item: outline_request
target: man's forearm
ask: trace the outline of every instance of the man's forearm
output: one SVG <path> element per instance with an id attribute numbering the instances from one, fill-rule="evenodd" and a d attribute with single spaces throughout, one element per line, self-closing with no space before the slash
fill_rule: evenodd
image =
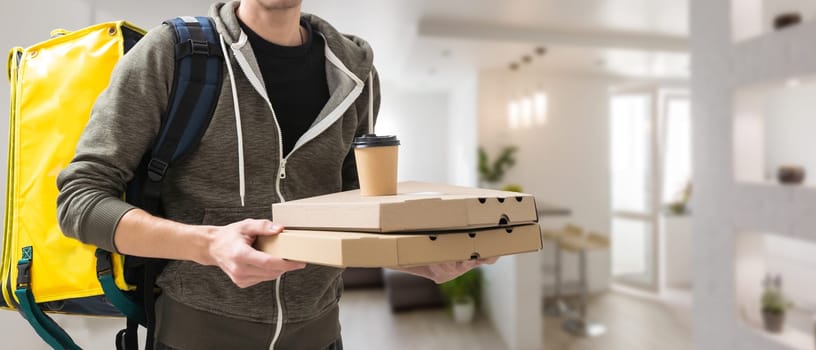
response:
<path id="1" fill-rule="evenodd" d="M 114 239 L 117 250 L 124 254 L 136 256 L 180 260 L 191 260 L 209 266 L 213 263 L 208 253 L 208 248 L 216 227 L 190 225 L 184 224 L 154 216 L 140 209 L 134 209 L 127 212 L 121 219 L 116 229 Z"/>

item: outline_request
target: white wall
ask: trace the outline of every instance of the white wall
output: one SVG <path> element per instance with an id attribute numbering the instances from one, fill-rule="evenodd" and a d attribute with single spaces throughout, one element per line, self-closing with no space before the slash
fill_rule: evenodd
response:
<path id="1" fill-rule="evenodd" d="M 448 94 L 443 92 L 406 90 L 396 85 L 383 82 L 382 87 L 382 102 L 376 129 L 378 135 L 396 135 L 401 141 L 399 153 L 399 181 L 423 181 L 439 183 L 446 183 L 449 178 L 449 129 L 449 119 Z M 475 125 L 475 120 L 470 122 Z"/>
<path id="2" fill-rule="evenodd" d="M 675 288 L 687 290 L 691 288 L 693 279 L 692 270 L 692 260 L 693 256 L 692 245 L 692 230 L 690 217 L 686 216 L 663 215 L 660 217 L 661 233 L 661 238 L 663 241 L 661 253 L 661 288 Z"/>
<path id="3" fill-rule="evenodd" d="M 816 284 L 810 277 L 816 267 L 816 243 L 806 241 L 777 234 L 753 233 L 738 233 L 736 237 L 736 270 L 736 305 L 741 323 L 761 330 L 762 317 L 759 305 L 764 288 L 763 282 L 767 274 L 781 277 L 783 295 L 793 303 L 793 308 L 787 313 L 784 336 L 776 337 L 786 344 L 781 348 L 809 349 L 813 347 L 814 316 L 816 316 Z"/>
<path id="4" fill-rule="evenodd" d="M 738 179 L 751 181 L 758 180 L 776 182 L 776 170 L 780 165 L 793 164 L 802 165 L 809 173 L 805 181 L 810 186 L 816 185 L 816 160 L 813 156 L 813 150 L 816 146 L 812 130 L 816 130 L 816 120 L 812 113 L 816 108 L 816 85 L 810 79 L 798 84 L 787 84 L 783 81 L 757 85 L 739 92 L 736 106 L 735 131 L 734 136 L 739 140 L 736 154 L 738 166 L 748 160 L 754 163 L 750 169 L 737 169 Z M 816 286 L 808 279 L 791 278 L 791 276 L 803 276 L 816 268 L 815 252 L 816 245 L 804 241 L 787 239 L 783 236 L 767 235 L 759 235 L 762 249 L 759 256 L 763 261 L 764 271 L 789 277 L 785 279 L 785 290 L 796 303 L 797 307 L 816 312 Z M 755 295 L 748 293 L 749 297 L 757 296 L 760 292 L 758 282 L 752 286 Z M 761 280 L 761 274 L 754 279 Z"/>
<path id="5" fill-rule="evenodd" d="M 735 175 L 738 180 L 749 182 L 775 182 L 778 166 L 794 164 L 803 166 L 807 171 L 816 172 L 816 162 L 811 151 L 816 145 L 810 131 L 816 128 L 816 122 L 811 113 L 816 106 L 813 98 L 816 94 L 816 84 L 811 79 L 800 83 L 791 79 L 791 83 L 781 81 L 753 85 L 736 92 L 734 106 L 734 157 Z M 816 184 L 816 176 L 806 176 L 805 182 L 810 185 Z"/>
<path id="6" fill-rule="evenodd" d="M 755 171 L 758 160 L 748 165 L 739 159 L 746 149 L 733 150 L 734 145 L 744 145 L 746 140 L 736 140 L 737 132 L 747 128 L 735 116 L 742 118 L 745 112 L 740 105 L 740 92 L 758 85 L 775 83 L 794 77 L 804 78 L 816 72 L 816 48 L 812 39 L 816 33 L 816 25 L 812 21 L 778 33 L 772 33 L 733 45 L 729 26 L 732 8 L 727 1 L 691 0 L 690 40 L 693 61 L 692 76 L 694 153 L 694 194 L 691 207 L 695 210 L 693 218 L 694 284 L 693 330 L 695 347 L 701 349 L 813 349 L 813 320 L 807 320 L 807 332 L 767 336 L 758 322 L 748 322 L 744 309 L 759 314 L 759 291 L 763 271 L 777 264 L 762 258 L 765 243 L 759 233 L 769 232 L 798 240 L 816 241 L 816 227 L 810 219 L 816 203 L 812 189 L 770 184 L 746 184 L 741 181 L 762 176 L 734 176 L 735 165 L 748 172 Z M 812 261 L 797 262 L 802 267 L 786 280 L 812 281 Z M 808 254 L 790 246 L 780 246 L 775 253 L 792 259 L 797 254 Z M 755 134 L 764 124 L 755 120 L 747 130 Z M 812 287 L 802 287 L 802 292 L 812 291 Z M 757 148 L 749 145 L 748 152 Z"/>
<path id="7" fill-rule="evenodd" d="M 570 209 L 573 213 L 568 220 L 587 229 L 608 235 L 610 230 L 610 196 L 608 88 L 615 82 L 606 78 L 574 76 L 556 76 L 532 73 L 517 77 L 504 71 L 484 73 L 480 79 L 479 142 L 493 157 L 502 146 L 515 145 L 519 147 L 516 166 L 509 170 L 503 183 L 519 183 L 525 192 L 533 194 L 539 201 Z M 517 86 L 539 86 L 548 92 L 549 106 L 548 121 L 546 125 L 522 129 L 510 130 L 507 121 L 507 102 Z M 590 288 L 595 291 L 607 288 L 609 280 L 608 259 L 591 259 L 590 270 Z M 577 267 L 575 259 L 566 258 L 564 278 L 568 281 L 577 279 Z"/>
<path id="8" fill-rule="evenodd" d="M 780 14 L 789 13 L 799 13 L 803 21 L 807 21 L 816 17 L 816 2 L 809 0 L 762 0 L 763 20 L 762 27 L 767 31 L 773 30 L 774 18 Z M 743 1 L 741 0 L 732 0 L 735 1 Z"/>
<path id="9" fill-rule="evenodd" d="M 448 147 L 449 151 L 448 174 L 448 183 L 455 185 L 473 187 L 478 185 L 477 166 L 477 153 L 478 135 L 477 124 L 479 103 L 478 74 L 474 72 L 462 77 L 451 91 L 449 99 Z"/>
<path id="10" fill-rule="evenodd" d="M 809 0 L 728 0 L 733 4 L 730 11 L 733 19 L 731 26 L 732 32 L 732 37 L 735 41 L 739 41 L 751 38 L 774 30 L 773 26 L 775 17 L 781 14 L 794 12 L 800 14 L 803 21 L 808 21 L 816 17 L 816 2 Z"/>
<path id="11" fill-rule="evenodd" d="M 732 6 L 731 10 L 732 20 L 731 27 L 733 40 L 738 41 L 746 39 L 759 34 L 764 30 L 763 21 L 765 18 L 763 14 L 763 4 L 764 0 L 729 0 L 733 3 L 739 2 L 739 6 Z"/>
<path id="12" fill-rule="evenodd" d="M 528 193 L 535 195 L 538 201 L 570 209 L 573 215 L 568 218 L 542 218 L 541 226 L 545 228 L 559 227 L 568 221 L 608 235 L 610 227 L 609 135 L 608 122 L 608 90 L 614 80 L 590 76 L 558 76 L 537 72 L 514 73 L 503 71 L 486 71 L 479 76 L 479 142 L 493 158 L 502 146 L 515 145 L 519 147 L 516 166 L 511 169 L 502 183 L 517 183 Z M 501 264 L 488 270 L 488 277 L 497 279 L 503 286 L 488 285 L 490 299 L 498 298 L 499 302 L 491 301 L 490 311 L 495 324 L 511 348 L 522 349 L 535 348 L 533 337 L 540 338 L 542 281 L 552 284 L 553 246 L 547 242 L 544 250 L 535 256 L 504 257 Z M 533 88 L 547 91 L 549 104 L 547 125 L 510 130 L 507 117 L 509 99 L 533 92 Z M 609 253 L 590 254 L 588 261 L 590 291 L 598 291 L 608 288 L 610 277 Z M 578 280 L 577 258 L 571 254 L 564 254 L 563 267 L 565 284 Z M 513 290 L 502 287 L 516 276 L 528 282 Z M 540 268 L 542 260 L 548 275 L 543 276 Z"/>
<path id="13" fill-rule="evenodd" d="M 809 184 L 816 184 L 816 157 L 813 157 L 813 151 L 816 146 L 813 136 L 813 130 L 816 130 L 816 118 L 812 115 L 816 107 L 816 84 L 809 83 L 804 85 L 786 87 L 781 85 L 776 89 L 770 90 L 764 105 L 765 131 L 765 174 L 772 179 L 776 179 L 776 170 L 780 165 L 793 164 L 802 165 L 809 173 L 805 180 Z"/>
<path id="14" fill-rule="evenodd" d="M 773 235 L 764 235 L 765 269 L 768 273 L 781 275 L 783 279 L 783 290 L 787 297 L 794 301 L 797 309 L 805 310 L 812 314 L 816 315 L 816 284 L 812 278 L 797 278 L 801 276 L 811 276 L 816 269 L 816 243 L 810 242 Z"/>
<path id="15" fill-rule="evenodd" d="M 480 80 L 479 142 L 493 157 L 503 145 L 518 145 L 517 165 L 509 170 L 503 183 L 519 183 L 526 192 L 533 194 L 539 201 L 569 208 L 574 222 L 592 230 L 608 234 L 610 226 L 609 135 L 608 90 L 614 81 L 592 77 L 557 77 L 532 73 L 518 78 L 501 71 L 484 73 Z M 533 126 L 527 129 L 510 130 L 507 121 L 507 103 L 514 87 L 539 85 L 549 94 L 549 122 L 543 126 Z"/>
<path id="16" fill-rule="evenodd" d="M 736 93 L 734 99 L 734 122 L 732 135 L 733 139 L 734 165 L 734 176 L 738 181 L 751 182 L 761 182 L 767 180 L 771 174 L 766 172 L 765 161 L 765 120 L 762 114 L 764 106 L 763 88 L 759 87 L 752 89 L 744 89 Z"/>
<path id="17" fill-rule="evenodd" d="M 541 275 L 536 273 L 541 262 L 541 255 L 536 252 L 500 258 L 496 264 L 484 267 L 485 284 L 482 302 L 483 308 L 510 350 L 536 350 L 542 348 L 543 316 L 541 312 L 542 308 Z"/>

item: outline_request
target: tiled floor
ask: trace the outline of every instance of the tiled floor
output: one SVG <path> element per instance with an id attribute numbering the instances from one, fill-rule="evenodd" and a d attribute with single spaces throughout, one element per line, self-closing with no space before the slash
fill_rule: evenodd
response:
<path id="1" fill-rule="evenodd" d="M 692 349 L 690 313 L 686 307 L 675 306 L 618 292 L 610 292 L 592 298 L 589 305 L 589 319 L 605 325 L 608 331 L 603 335 L 595 338 L 577 338 L 561 331 L 561 319 L 550 317 L 544 318 L 544 350 L 655 350 L 681 350 Z"/>
<path id="2" fill-rule="evenodd" d="M 341 300 L 340 315 L 344 348 L 351 349 L 425 350 L 444 349 L 504 349 L 504 345 L 488 320 L 480 318 L 473 324 L 466 325 L 456 324 L 444 309 L 435 309 L 392 313 L 388 304 L 383 290 L 347 290 Z"/>
<path id="3" fill-rule="evenodd" d="M 500 350 L 506 348 L 488 320 L 481 318 L 471 325 L 455 324 L 444 309 L 417 311 L 394 314 L 390 310 L 383 290 L 350 290 L 345 292 L 341 304 L 341 318 L 345 348 L 350 350 L 367 349 L 401 350 L 430 350 L 469 349 Z M 679 350 L 691 349 L 690 314 L 686 309 L 617 292 L 610 292 L 592 299 L 589 312 L 594 320 L 602 321 L 608 328 L 607 334 L 599 338 L 587 339 L 573 338 L 560 330 L 560 319 L 545 317 L 542 335 L 545 350 L 583 350 L 587 349 L 612 350 L 638 350 L 642 349 Z M 125 323 L 120 319 L 97 319 L 55 316 L 85 349 L 110 349 L 113 342 L 113 336 Z M 39 349 L 48 348 L 15 312 L 0 313 L 1 334 L 6 335 L 8 345 L 0 348 Z"/>
<path id="4" fill-rule="evenodd" d="M 341 319 L 345 347 L 349 349 L 423 349 L 428 350 L 441 349 L 505 349 L 504 345 L 488 320 L 482 318 L 472 325 L 456 325 L 444 310 L 428 310 L 394 314 L 390 311 L 383 290 L 346 291 L 341 302 Z M 690 315 L 686 308 L 673 306 L 616 292 L 610 292 L 592 299 L 589 311 L 593 319 L 604 323 L 609 328 L 605 336 L 589 339 L 575 338 L 561 331 L 559 318 L 545 317 L 542 334 L 545 350 L 582 350 L 587 349 L 634 350 L 645 349 L 678 350 L 691 349 Z"/>

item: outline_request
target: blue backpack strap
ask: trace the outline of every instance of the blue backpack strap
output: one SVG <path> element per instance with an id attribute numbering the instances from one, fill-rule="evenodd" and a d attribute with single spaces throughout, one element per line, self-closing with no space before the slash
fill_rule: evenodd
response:
<path id="1" fill-rule="evenodd" d="M 170 166 L 190 152 L 200 141 L 209 125 L 216 106 L 223 78 L 223 57 L 220 47 L 220 38 L 211 19 L 207 17 L 178 17 L 164 22 L 173 27 L 176 36 L 175 59 L 175 75 L 172 89 L 160 130 L 152 149 L 145 158 L 135 178 L 128 186 L 127 201 L 155 215 L 161 215 L 161 191 L 162 183 Z M 130 303 L 122 302 L 122 306 L 116 305 L 128 318 L 127 328 L 117 335 L 117 349 L 135 350 L 137 342 L 137 328 L 140 323 L 147 328 L 147 333 L 145 349 L 152 349 L 154 341 L 155 280 L 164 265 L 162 260 L 126 257 L 138 267 L 141 280 L 137 282 L 137 300 L 141 301 L 144 312 L 129 312 L 132 308 Z M 100 282 L 110 287 L 112 280 L 100 276 Z M 104 266 L 97 269 L 103 271 Z"/>
<path id="2" fill-rule="evenodd" d="M 147 164 L 147 174 L 142 191 L 140 207 L 154 214 L 159 214 L 161 210 L 160 199 L 161 184 L 170 165 L 184 156 L 199 143 L 209 124 L 215 108 L 223 77 L 223 61 L 218 34 L 211 19 L 207 17 L 178 17 L 165 22 L 174 28 L 177 41 L 175 52 L 176 58 L 174 85 L 160 131 Z"/>

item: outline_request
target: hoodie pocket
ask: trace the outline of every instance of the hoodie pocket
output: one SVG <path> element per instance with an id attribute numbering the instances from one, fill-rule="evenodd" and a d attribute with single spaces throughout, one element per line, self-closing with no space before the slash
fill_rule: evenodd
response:
<path id="1" fill-rule="evenodd" d="M 171 294 L 175 299 L 179 300 L 192 307 L 225 316 L 254 322 L 275 323 L 276 308 L 274 296 L 274 282 L 265 282 L 243 289 L 236 286 L 224 272 L 216 266 L 204 266 L 191 261 L 177 261 L 172 264 L 171 274 L 164 277 L 168 285 L 175 284 L 179 292 Z M 246 219 L 271 219 L 271 206 L 265 207 L 249 207 L 205 208 L 201 224 L 222 226 Z"/>
<path id="2" fill-rule="evenodd" d="M 207 225 L 224 226 L 246 219 L 272 219 L 271 204 L 270 206 L 258 207 L 241 207 L 219 208 L 205 208 L 202 224 Z"/>

